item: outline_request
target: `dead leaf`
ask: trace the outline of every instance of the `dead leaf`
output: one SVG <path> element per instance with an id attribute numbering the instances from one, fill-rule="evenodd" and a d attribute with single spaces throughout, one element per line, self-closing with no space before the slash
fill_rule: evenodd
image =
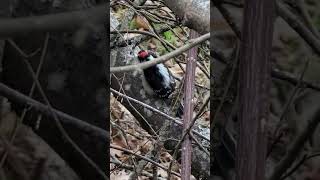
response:
<path id="1" fill-rule="evenodd" d="M 146 18 L 142 16 L 138 15 L 135 17 L 135 19 L 136 25 L 138 29 L 143 28 L 145 30 L 149 30 L 149 24 Z"/>
<path id="2" fill-rule="evenodd" d="M 116 149 L 110 148 L 110 155 L 113 156 L 118 157 L 122 157 L 123 155 L 123 151 L 118 150 Z"/>
<path id="3" fill-rule="evenodd" d="M 111 173 L 110 178 L 112 180 L 127 180 L 131 177 L 129 177 L 129 173 L 124 170 L 123 170 L 119 172 L 115 174 L 116 173 Z"/>

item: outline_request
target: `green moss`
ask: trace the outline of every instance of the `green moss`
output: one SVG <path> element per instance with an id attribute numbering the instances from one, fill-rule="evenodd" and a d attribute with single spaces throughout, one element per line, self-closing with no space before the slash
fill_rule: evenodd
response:
<path id="1" fill-rule="evenodd" d="M 174 45 L 176 45 L 176 43 L 178 40 L 178 39 L 175 35 L 171 30 L 164 32 L 163 35 L 165 40 Z"/>

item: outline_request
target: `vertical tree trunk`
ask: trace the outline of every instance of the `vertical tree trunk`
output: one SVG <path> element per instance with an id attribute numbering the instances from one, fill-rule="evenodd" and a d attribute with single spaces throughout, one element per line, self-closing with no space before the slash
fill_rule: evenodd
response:
<path id="1" fill-rule="evenodd" d="M 197 57 L 197 47 L 192 47 L 188 52 L 188 58 L 186 68 L 185 82 L 184 99 L 184 104 L 183 127 L 184 131 L 188 130 L 189 127 L 192 121 L 193 115 L 193 103 L 194 91 L 195 73 Z M 181 165 L 182 163 L 181 178 L 182 180 L 186 180 L 190 179 L 191 171 L 191 163 L 192 149 L 190 137 L 191 136 L 187 135 L 182 143 L 182 152 Z M 190 37 L 191 39 L 196 38 L 198 37 L 198 33 L 196 31 L 192 30 L 190 32 Z"/>
<path id="2" fill-rule="evenodd" d="M 244 17 L 241 39 L 240 68 L 239 81 L 239 108 L 240 133 L 238 141 L 236 166 L 237 168 L 237 180 L 262 180 L 265 178 L 266 150 L 266 124 L 268 117 L 268 100 L 270 79 L 269 76 L 270 72 L 269 61 L 271 50 L 274 16 L 274 0 L 245 0 Z"/>

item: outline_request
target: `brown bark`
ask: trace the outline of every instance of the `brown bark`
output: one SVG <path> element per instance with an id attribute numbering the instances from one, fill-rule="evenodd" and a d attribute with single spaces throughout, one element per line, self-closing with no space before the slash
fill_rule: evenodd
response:
<path id="1" fill-rule="evenodd" d="M 249 0 L 245 1 L 241 48 L 240 58 L 239 91 L 239 113 L 240 133 L 238 141 L 236 165 L 237 179 L 242 180 L 249 180 L 264 179 L 266 160 L 265 156 L 266 152 L 266 124 L 268 117 L 268 95 L 270 80 L 270 69 L 269 60 L 271 51 L 274 16 L 274 8 L 275 2 L 272 0 Z"/>
<path id="2" fill-rule="evenodd" d="M 192 121 L 193 115 L 193 105 L 192 101 L 194 93 L 194 88 L 195 74 L 197 55 L 197 48 L 196 47 L 192 48 L 188 51 L 188 57 L 186 69 L 184 99 L 184 104 L 185 106 L 183 120 L 183 127 L 184 131 L 187 131 Z M 191 171 L 191 157 L 192 149 L 190 137 L 191 136 L 187 135 L 186 136 L 182 144 L 182 157 L 181 162 L 182 166 L 181 179 L 184 180 L 190 179 Z M 190 36 L 191 38 L 195 38 L 199 35 L 194 30 L 190 30 Z"/>
<path id="3" fill-rule="evenodd" d="M 208 33 L 210 30 L 210 1 L 208 0 L 174 0 L 176 1 L 168 0 L 164 0 L 164 3 L 179 17 L 183 24 L 192 29 L 193 29 L 199 33 L 202 34 Z"/>

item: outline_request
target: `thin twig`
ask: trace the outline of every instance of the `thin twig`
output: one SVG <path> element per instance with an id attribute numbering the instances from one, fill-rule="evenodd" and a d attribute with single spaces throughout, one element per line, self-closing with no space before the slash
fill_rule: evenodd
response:
<path id="1" fill-rule="evenodd" d="M 318 40 L 320 38 L 320 34 L 317 28 L 312 22 L 312 20 L 307 9 L 306 4 L 305 6 L 305 1 L 303 0 L 296 0 L 296 2 L 297 6 L 301 13 L 301 16 L 304 20 L 306 24 L 315 36 L 317 36 Z"/>
<path id="2" fill-rule="evenodd" d="M 151 36 L 155 38 L 157 38 L 154 34 L 147 31 L 133 30 L 120 30 L 116 31 L 117 30 L 113 31 L 110 31 L 110 34 L 125 33 L 133 33 L 145 35 Z"/>
<path id="3" fill-rule="evenodd" d="M 151 106 L 144 103 L 133 98 L 123 94 L 111 88 L 110 87 L 110 91 L 113 93 L 117 94 L 119 96 L 124 97 L 133 102 L 141 105 L 144 107 L 145 107 L 163 116 L 169 120 L 181 126 L 182 124 L 181 120 L 177 119 L 179 118 L 174 118 L 156 109 Z M 208 138 L 195 131 L 193 131 L 193 133 L 205 140 L 210 141 Z"/>
<path id="4" fill-rule="evenodd" d="M 43 48 L 40 59 L 36 74 L 37 79 L 38 78 L 44 61 L 47 50 L 49 38 L 49 33 L 47 33 L 45 39 L 44 43 Z M 16 122 L 13 132 L 10 138 L 10 144 L 12 144 L 15 138 L 18 131 L 19 126 L 22 122 L 23 123 L 24 118 L 28 109 L 29 108 L 24 108 L 24 109 L 20 118 L 19 117 L 19 122 Z M 7 151 L 5 151 L 4 154 L 1 159 L 0 164 L 0 169 L 1 169 L 6 159 L 7 153 Z M 35 86 L 35 82 L 33 82 L 31 89 L 29 93 L 29 97 L 32 97 L 34 92 Z M 20 50 L 20 48 L 15 48 L 18 49 L 27 57 L 28 57 L 25 53 Z"/>
<path id="5" fill-rule="evenodd" d="M 0 82 L 0 94 L 5 97 L 10 101 L 14 103 L 28 107 L 30 107 L 29 106 L 37 111 L 42 113 L 51 118 L 51 114 L 49 110 L 48 106 L 45 105 L 19 92 L 15 90 L 10 88 L 4 84 Z M 90 124 L 84 121 L 65 113 L 60 111 L 53 108 L 52 110 L 62 119 L 59 119 L 65 123 L 65 124 L 69 124 L 73 127 L 77 128 L 85 133 L 90 134 L 95 137 L 97 137 L 104 141 L 110 142 L 109 133 L 105 130 Z"/>
<path id="6" fill-rule="evenodd" d="M 34 81 L 43 99 L 48 107 L 49 111 L 51 115 L 54 119 L 59 131 L 60 131 L 62 135 L 72 146 L 92 167 L 96 170 L 99 175 L 105 179 L 109 179 L 102 170 L 98 167 L 94 161 L 85 154 L 77 144 L 73 141 L 64 128 L 60 121 L 59 116 L 58 117 L 55 111 L 54 112 L 52 106 L 43 90 L 43 89 L 39 81 L 36 76 L 35 72 L 33 70 L 31 65 L 28 61 L 28 60 L 23 57 L 22 59 L 23 61 L 26 65 L 30 74 L 31 74 Z M 15 44 L 12 40 L 8 40 L 11 44 Z"/>
<path id="7" fill-rule="evenodd" d="M 125 96 L 125 97 L 122 98 L 126 98 L 127 101 L 130 107 L 141 117 L 144 122 L 148 127 L 151 131 L 151 133 L 152 135 L 157 137 L 157 139 L 159 138 L 158 135 L 151 125 L 141 113 L 132 105 L 130 101 L 127 97 L 128 97 L 122 87 L 122 83 L 119 90 L 119 91 L 116 92 L 120 92 L 121 89 L 122 91 Z M 116 77 L 113 73 L 112 75 Z"/>
<path id="8" fill-rule="evenodd" d="M 275 167 L 273 172 L 270 177 L 269 180 L 276 180 L 280 179 L 282 175 L 292 164 L 297 157 L 301 150 L 302 150 L 307 139 L 312 135 L 320 121 L 320 109 L 318 108 L 309 121 L 309 122 L 295 139 L 289 147 L 286 154 L 281 160 Z"/>
<path id="9" fill-rule="evenodd" d="M 281 71 L 275 68 L 272 68 L 271 73 L 272 78 L 274 78 L 288 82 L 291 84 L 295 85 L 300 81 L 293 74 L 286 72 Z M 211 53 L 216 60 L 226 65 L 233 62 L 228 61 L 227 59 L 219 50 L 215 49 L 211 49 Z M 304 87 L 312 89 L 318 91 L 320 91 L 320 85 L 311 81 L 303 80 L 302 83 Z"/>
<path id="10" fill-rule="evenodd" d="M 310 159 L 315 157 L 320 156 L 320 153 L 314 153 L 316 154 L 308 155 L 310 156 L 304 155 L 303 157 L 290 171 L 283 176 L 282 176 L 280 180 L 284 180 L 285 179 L 294 173 L 304 162 Z"/>
<path id="11" fill-rule="evenodd" d="M 284 107 L 279 119 L 279 120 L 276 125 L 276 127 L 274 131 L 273 136 L 274 137 L 278 136 L 279 137 L 275 138 L 275 142 L 273 143 L 272 144 L 269 150 L 268 154 L 270 154 L 273 148 L 276 144 L 276 142 L 279 142 L 282 135 L 278 135 L 278 132 L 281 125 L 281 123 L 289 109 L 298 91 L 301 87 L 305 73 L 306 73 L 310 60 L 307 60 L 299 78 L 299 80 L 295 87 L 292 91 L 290 96 Z M 268 158 L 268 155 L 267 156 Z"/>
<path id="12" fill-rule="evenodd" d="M 133 166 L 126 164 L 122 163 L 118 160 L 110 160 L 110 163 L 112 163 L 121 167 L 122 168 L 130 170 L 133 170 L 134 168 Z M 149 177 L 150 177 L 154 176 L 150 173 L 146 171 L 142 171 L 141 174 L 141 175 Z"/>
<path id="13" fill-rule="evenodd" d="M 110 144 L 110 148 L 111 148 L 115 149 L 120 150 L 133 155 L 138 157 L 151 163 L 167 171 L 169 169 L 156 162 L 150 159 L 138 154 L 126 149 Z M 171 173 L 179 177 L 181 177 L 180 174 L 179 174 L 175 172 L 171 171 Z"/>
<path id="14" fill-rule="evenodd" d="M 238 38 L 241 39 L 241 33 L 240 29 L 237 25 L 236 20 L 232 16 L 229 10 L 218 0 L 214 0 L 213 2 L 214 4 L 222 15 L 229 25 Z"/>
<path id="15" fill-rule="evenodd" d="M 211 121 L 211 123 L 210 127 L 214 127 L 215 120 L 217 119 L 218 115 L 220 112 L 223 106 L 227 96 L 229 90 L 232 84 L 233 78 L 234 80 L 234 75 L 236 71 L 236 68 L 238 64 L 239 59 L 240 47 L 239 41 L 238 41 L 234 50 L 234 57 L 230 57 L 233 58 L 233 63 L 231 67 L 232 69 L 230 74 L 227 80 L 226 86 L 224 88 L 224 92 L 223 94 L 220 102 L 213 117 Z"/>
<path id="16" fill-rule="evenodd" d="M 278 0 L 276 2 L 277 12 L 278 10 L 278 15 L 284 19 L 291 27 L 292 28 L 300 35 L 317 54 L 320 54 L 320 39 L 311 32 L 289 9 L 284 6 L 282 2 L 278 2 L 280 1 Z"/>

